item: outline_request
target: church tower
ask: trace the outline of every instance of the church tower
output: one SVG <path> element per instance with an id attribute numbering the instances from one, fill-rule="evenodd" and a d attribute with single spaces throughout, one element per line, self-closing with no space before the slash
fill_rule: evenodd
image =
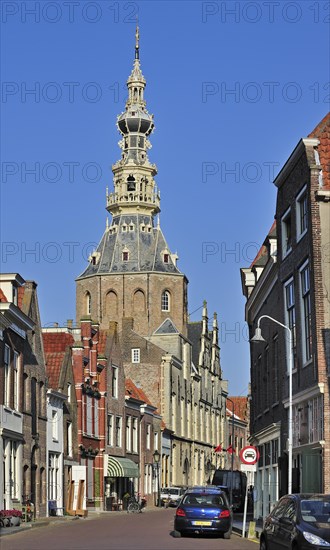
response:
<path id="1" fill-rule="evenodd" d="M 165 320 L 170 319 L 180 333 L 187 335 L 187 278 L 179 270 L 176 264 L 177 256 L 170 251 L 160 226 L 159 219 L 154 219 L 160 211 L 160 194 L 154 178 L 158 172 L 156 166 L 149 161 L 148 151 L 151 147 L 149 137 L 154 129 L 153 115 L 149 114 L 144 97 L 146 82 L 141 70 L 140 61 L 139 30 L 137 26 L 133 69 L 127 81 L 128 95 L 125 111 L 117 117 L 117 126 L 121 136 L 119 144 L 121 151 L 121 158 L 112 166 L 114 190 L 106 195 L 106 207 L 111 216 L 111 223 L 107 222 L 105 231 L 97 248 L 90 256 L 87 268 L 76 280 L 77 321 L 87 316 L 91 316 L 92 320 L 100 323 L 101 328 L 107 328 L 110 321 L 117 321 L 120 330 L 123 318 L 134 318 L 134 330 L 144 336 L 150 336 Z"/>

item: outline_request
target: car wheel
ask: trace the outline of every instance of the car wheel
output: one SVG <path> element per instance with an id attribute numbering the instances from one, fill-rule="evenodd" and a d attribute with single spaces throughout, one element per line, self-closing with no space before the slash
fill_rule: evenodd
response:
<path id="1" fill-rule="evenodd" d="M 230 530 L 227 530 L 229 531 L 223 533 L 223 538 L 228 540 L 229 539 L 231 538 L 232 530 L 231 528 Z"/>
<path id="2" fill-rule="evenodd" d="M 266 540 L 263 536 L 260 541 L 260 550 L 268 550 L 268 548 Z"/>

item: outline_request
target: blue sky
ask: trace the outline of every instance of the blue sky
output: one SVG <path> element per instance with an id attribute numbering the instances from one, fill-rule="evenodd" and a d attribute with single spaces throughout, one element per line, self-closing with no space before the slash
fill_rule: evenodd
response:
<path id="1" fill-rule="evenodd" d="M 1 272 L 19 272 L 24 278 L 37 280 L 42 323 L 46 325 L 75 317 L 75 278 L 84 270 L 89 252 L 102 236 L 106 222 L 105 189 L 112 186 L 111 165 L 121 156 L 117 144 L 120 138 L 115 125 L 117 115 L 124 110 L 127 80 L 134 59 L 135 19 L 139 16 L 142 70 L 147 80 L 146 98 L 149 112 L 154 114 L 156 127 L 149 157 L 158 167 L 157 182 L 161 191 L 161 225 L 171 249 L 179 254 L 179 266 L 189 279 L 189 306 L 192 321 L 200 318 L 203 299 L 207 300 L 210 319 L 216 310 L 219 320 L 222 369 L 232 395 L 246 394 L 249 380 L 249 355 L 239 269 L 250 264 L 273 222 L 276 196 L 273 179 L 301 137 L 309 134 L 327 112 L 329 96 L 328 52 L 329 38 L 329 3 L 321 1 L 287 2 L 211 2 L 189 1 L 77 2 L 3 1 L 1 5 L 2 37 L 2 71 Z"/>

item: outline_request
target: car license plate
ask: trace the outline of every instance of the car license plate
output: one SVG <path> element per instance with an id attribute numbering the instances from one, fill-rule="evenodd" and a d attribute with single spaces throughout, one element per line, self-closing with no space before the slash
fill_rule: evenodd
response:
<path id="1" fill-rule="evenodd" d="M 192 524 L 196 526 L 211 526 L 212 524 L 212 522 L 210 521 L 192 521 Z"/>

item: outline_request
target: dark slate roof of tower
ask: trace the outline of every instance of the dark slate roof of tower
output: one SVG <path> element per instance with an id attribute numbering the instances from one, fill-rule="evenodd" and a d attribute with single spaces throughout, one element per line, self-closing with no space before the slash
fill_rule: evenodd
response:
<path id="1" fill-rule="evenodd" d="M 154 333 L 155 334 L 171 334 L 180 332 L 178 330 L 173 323 L 168 317 Z"/>
<path id="2" fill-rule="evenodd" d="M 154 227 L 153 224 L 152 216 L 137 214 L 124 214 L 114 217 L 111 226 L 107 228 L 95 252 L 91 255 L 95 257 L 95 264 L 92 260 L 86 269 L 78 278 L 86 277 L 99 274 L 131 272 L 160 272 L 182 274 L 176 266 L 171 257 L 170 251 L 160 227 Z M 123 252 L 128 252 L 128 260 L 123 260 Z M 164 253 L 168 254 L 167 262 L 164 261 Z"/>

